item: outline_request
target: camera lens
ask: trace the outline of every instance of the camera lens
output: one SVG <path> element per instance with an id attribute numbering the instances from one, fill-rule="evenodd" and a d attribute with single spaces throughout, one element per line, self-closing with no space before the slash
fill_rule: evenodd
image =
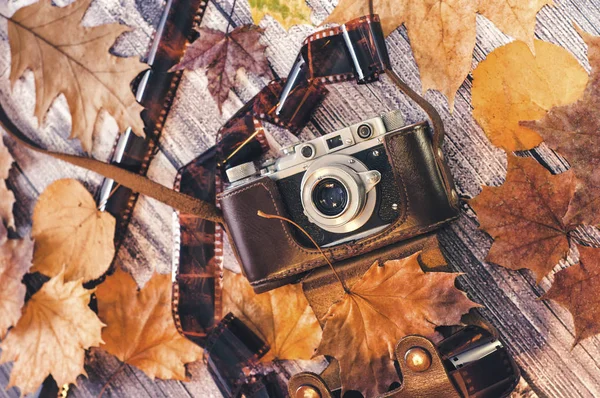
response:
<path id="1" fill-rule="evenodd" d="M 372 134 L 372 129 L 370 125 L 366 124 L 363 124 L 358 127 L 357 132 L 358 136 L 363 139 L 369 138 Z"/>
<path id="2" fill-rule="evenodd" d="M 338 180 L 331 178 L 326 178 L 318 183 L 313 190 L 312 197 L 313 202 L 318 211 L 327 216 L 336 216 L 341 214 L 345 209 L 348 203 L 348 193 L 345 186 Z"/>

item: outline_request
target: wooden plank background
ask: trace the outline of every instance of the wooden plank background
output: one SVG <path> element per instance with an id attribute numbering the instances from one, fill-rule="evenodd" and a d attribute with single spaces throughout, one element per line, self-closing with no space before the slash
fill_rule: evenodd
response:
<path id="1" fill-rule="evenodd" d="M 556 303 L 537 300 L 551 285 L 547 278 L 538 287 L 528 271 L 510 271 L 482 261 L 491 243 L 490 238 L 478 230 L 472 211 L 465 205 L 464 216 L 441 232 L 440 239 L 454 270 L 464 272 L 459 282 L 472 299 L 484 305 L 483 315 L 496 326 L 521 367 L 528 396 L 553 397 L 600 397 L 600 340 L 594 336 L 573 347 L 574 331 L 571 315 Z M 150 167 L 149 177 L 171 187 L 177 170 L 213 144 L 217 128 L 270 80 L 239 72 L 237 86 L 220 114 L 206 88 L 207 82 L 203 72 L 185 72 L 177 98 L 160 143 L 160 151 Z M 426 98 L 436 106 L 445 121 L 448 135 L 444 149 L 461 196 L 467 198 L 477 195 L 483 185 L 499 185 L 505 177 L 506 158 L 504 152 L 491 145 L 471 116 L 471 79 L 470 75 L 458 92 L 454 112 L 450 113 L 445 99 L 437 92 L 428 92 Z M 71 121 L 65 98 L 58 98 L 40 127 L 33 116 L 34 98 L 33 75 L 27 72 L 12 89 L 9 83 L 10 55 L 5 19 L 0 17 L 0 101 L 21 128 L 45 147 L 68 153 L 82 153 L 79 144 L 68 139 Z M 424 116 L 409 103 L 389 81 L 361 86 L 348 82 L 329 87 L 330 93 L 300 138 L 305 139 L 337 129 L 394 108 L 402 109 L 408 122 L 421 121 Z M 118 264 L 133 274 L 141 286 L 155 273 L 169 273 L 171 268 L 172 236 L 172 209 L 151 199 L 140 198 L 125 243 L 118 254 Z M 93 192 L 97 192 L 102 177 L 28 151 L 4 135 L 4 140 L 16 161 L 8 182 L 17 199 L 15 210 L 18 235 L 30 233 L 32 212 L 37 196 L 53 181 L 60 178 L 78 178 Z M 112 51 L 118 55 L 143 57 L 163 7 L 161 0 L 95 0 L 84 19 L 83 24 L 90 26 L 117 21 L 134 29 L 118 39 Z M 538 15 L 536 37 L 566 47 L 589 70 L 585 46 L 571 25 L 575 22 L 588 32 L 600 35 L 600 0 L 556 0 L 555 6 L 544 8 Z M 105 396 L 122 397 L 220 397 L 202 362 L 190 365 L 191 382 L 153 381 L 136 369 L 128 366 L 114 377 Z M 268 45 L 267 54 L 274 76 L 286 76 L 305 36 L 315 30 L 314 26 L 294 26 L 287 32 L 269 16 L 259 24 L 266 29 L 263 42 Z M 92 350 L 86 366 L 88 377 L 80 377 L 68 396 L 95 397 L 109 377 L 120 365 L 115 358 L 99 350 Z M 415 90 L 420 90 L 419 76 L 404 27 L 389 36 L 387 42 L 394 68 Z M 495 48 L 511 40 L 480 15 L 477 19 L 477 41 L 473 62 L 473 67 Z M 92 156 L 106 161 L 118 131 L 111 117 L 102 117 Z M 202 26 L 225 30 L 233 0 L 211 0 Z M 338 0 L 309 0 L 314 25 L 320 23 L 333 9 Z M 231 22 L 233 26 L 252 22 L 247 0 L 238 0 Z M 0 0 L 0 14 L 9 15 L 32 0 Z M 537 152 L 556 170 L 564 169 L 564 163 L 543 145 Z M 269 128 L 273 141 L 282 146 L 297 139 L 280 129 Z M 11 365 L 0 366 L 0 386 L 7 386 Z M 0 397 L 19 397 L 19 390 L 1 388 Z M 226 266 L 237 268 L 235 262 L 228 258 Z M 54 2 L 63 6 L 71 1 L 63 0 Z M 588 230 L 589 235 L 597 236 L 595 230 Z"/>

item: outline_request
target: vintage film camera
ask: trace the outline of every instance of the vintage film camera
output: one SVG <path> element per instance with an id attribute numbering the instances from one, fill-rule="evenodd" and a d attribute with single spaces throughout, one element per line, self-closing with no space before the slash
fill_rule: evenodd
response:
<path id="1" fill-rule="evenodd" d="M 366 253 L 432 230 L 456 216 L 457 200 L 450 175 L 436 157 L 442 151 L 435 152 L 428 123 L 424 122 L 405 126 L 401 111 L 395 110 L 283 150 L 283 155 L 277 159 L 270 159 L 258 166 L 253 162 L 242 163 L 226 170 L 230 184 L 221 194 L 220 201 L 230 238 L 240 263 L 253 288 L 258 292 L 266 291 L 298 279 L 305 272 L 323 265 L 325 260 L 303 232 L 282 221 L 263 219 L 256 214 L 260 211 L 285 217 L 300 225 L 332 259 L 341 260 Z"/>
<path id="2" fill-rule="evenodd" d="M 258 170 L 253 162 L 247 162 L 227 170 L 227 175 L 231 184 L 225 193 L 244 188 L 262 176 L 267 176 L 276 183 L 281 198 L 288 212 L 288 217 L 310 233 L 311 237 L 322 247 L 328 247 L 369 236 L 388 226 L 397 216 L 401 200 L 399 188 L 395 182 L 391 165 L 386 155 L 383 139 L 386 134 L 394 133 L 403 127 L 404 121 L 400 111 L 392 111 L 379 117 L 373 118 L 317 138 L 311 141 L 284 148 L 282 158 L 266 160 Z M 295 238 L 304 245 L 311 246 L 305 235 L 294 229 Z M 406 127 L 405 131 L 421 131 L 425 134 L 425 124 Z"/>

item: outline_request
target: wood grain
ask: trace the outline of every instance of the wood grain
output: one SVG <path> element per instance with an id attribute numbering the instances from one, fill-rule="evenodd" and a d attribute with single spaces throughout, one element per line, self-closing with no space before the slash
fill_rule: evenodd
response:
<path id="1" fill-rule="evenodd" d="M 482 261 L 492 240 L 479 230 L 473 212 L 465 205 L 465 215 L 441 232 L 440 239 L 453 269 L 464 273 L 459 282 L 472 299 L 484 305 L 483 315 L 496 326 L 515 357 L 532 392 L 525 386 L 523 396 L 574 397 L 600 397 L 600 339 L 593 337 L 572 348 L 574 329 L 571 315 L 556 303 L 538 300 L 550 285 L 548 277 L 537 287 L 530 273 L 510 271 Z M 160 143 L 160 151 L 150 167 L 149 177 L 171 187 L 177 169 L 197 156 L 213 144 L 217 129 L 244 103 L 265 85 L 269 79 L 239 74 L 239 84 L 231 93 L 221 115 L 207 91 L 207 81 L 202 71 L 185 73 L 173 108 Z M 505 178 L 506 154 L 491 145 L 471 116 L 471 76 L 458 91 L 454 112 L 448 110 L 445 98 L 436 92 L 427 92 L 426 97 L 442 114 L 448 133 L 443 149 L 461 194 L 465 199 L 478 195 L 482 185 L 499 185 Z M 408 122 L 421 121 L 425 116 L 403 97 L 390 82 L 384 80 L 378 83 L 361 86 L 345 83 L 330 87 L 330 93 L 300 138 L 307 139 L 394 108 L 402 109 Z M 154 272 L 169 273 L 171 268 L 172 232 L 172 209 L 155 201 L 141 197 L 138 203 L 124 244 L 117 257 L 118 264 L 131 272 L 142 286 Z M 39 129 L 37 120 L 32 117 L 34 102 L 33 77 L 28 73 L 11 89 L 8 80 L 10 57 L 5 20 L 0 17 L 0 100 L 20 126 L 45 147 L 69 153 L 81 153 L 81 146 L 69 139 L 70 117 L 64 97 L 57 100 Z M 54 180 L 67 177 L 80 179 L 93 192 L 97 192 L 101 177 L 26 150 L 5 137 L 5 142 L 16 160 L 8 184 L 17 197 L 15 212 L 18 234 L 24 236 L 30 232 L 31 214 L 37 196 Z M 144 55 L 161 11 L 163 2 L 157 0 L 96 0 L 83 20 L 89 26 L 115 21 L 131 25 L 134 29 L 117 40 L 113 50 L 117 55 Z M 585 46 L 571 25 L 575 22 L 588 32 L 600 35 L 600 0 L 557 0 L 555 7 L 546 7 L 538 14 L 536 37 L 566 47 L 588 69 Z M 105 396 L 122 397 L 220 397 L 203 363 L 191 366 L 191 382 L 153 381 L 136 369 L 128 366 L 113 378 Z M 268 46 L 267 55 L 276 76 L 286 76 L 304 37 L 316 29 L 310 26 L 296 26 L 287 31 L 267 16 L 260 25 L 266 29 L 264 41 Z M 68 396 L 95 397 L 119 365 L 115 358 L 95 349 L 89 356 L 87 368 L 88 378 L 81 377 Z M 387 42 L 394 68 L 411 87 L 420 91 L 419 75 L 404 27 L 389 36 Z M 474 53 L 473 67 L 495 49 L 511 40 L 480 15 L 477 19 L 477 43 Z M 202 26 L 224 30 L 234 0 L 211 0 Z M 112 118 L 106 118 L 91 156 L 106 160 L 118 131 Z M 565 162 L 543 145 L 532 154 L 556 171 L 564 170 Z M 312 22 L 318 24 L 335 6 L 336 0 L 309 0 L 313 11 Z M 238 1 L 231 21 L 233 27 L 252 21 L 247 1 Z M 32 0 L 1 0 L 0 13 L 8 15 Z M 276 128 L 268 128 L 274 141 L 284 146 L 298 139 Z M 10 364 L 0 367 L 0 386 L 7 386 Z M 18 397 L 18 390 L 0 388 L 0 397 Z M 598 240 L 598 230 L 581 231 Z M 63 5 L 71 1 L 56 2 Z"/>

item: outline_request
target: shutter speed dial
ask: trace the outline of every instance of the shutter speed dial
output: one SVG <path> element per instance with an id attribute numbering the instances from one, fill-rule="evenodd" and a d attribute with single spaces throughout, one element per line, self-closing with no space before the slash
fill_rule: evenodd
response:
<path id="1" fill-rule="evenodd" d="M 232 183 L 252 176 L 257 174 L 258 170 L 253 162 L 246 162 L 248 163 L 243 163 L 237 166 L 227 169 L 226 172 L 229 182 Z"/>

